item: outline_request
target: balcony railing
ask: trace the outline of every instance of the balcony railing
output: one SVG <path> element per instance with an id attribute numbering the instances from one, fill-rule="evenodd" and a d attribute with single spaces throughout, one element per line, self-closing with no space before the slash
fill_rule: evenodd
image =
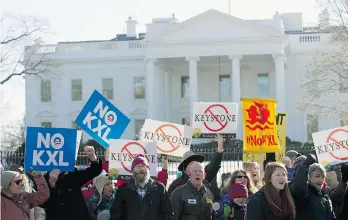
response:
<path id="1" fill-rule="evenodd" d="M 302 43 L 309 43 L 316 42 L 320 42 L 321 38 L 321 36 L 319 35 L 300 35 L 299 37 L 299 41 Z"/>
<path id="2" fill-rule="evenodd" d="M 92 42 L 62 43 L 55 45 L 46 45 L 36 46 L 35 51 L 36 49 L 36 53 L 82 53 L 87 52 L 108 51 L 131 50 L 144 48 L 144 42 L 142 41 L 120 41 L 116 42 L 111 41 L 107 42 Z"/>

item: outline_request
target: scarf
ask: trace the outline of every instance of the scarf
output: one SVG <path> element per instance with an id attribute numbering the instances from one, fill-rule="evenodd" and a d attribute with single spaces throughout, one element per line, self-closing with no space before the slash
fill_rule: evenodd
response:
<path id="1" fill-rule="evenodd" d="M 288 200 L 285 200 L 285 196 L 283 192 L 279 192 L 272 186 L 270 187 L 270 191 L 271 199 L 267 197 L 266 196 L 266 200 L 272 212 L 278 217 L 284 218 L 291 214 L 292 212 L 290 204 Z M 272 198 L 273 204 L 271 201 Z"/>
<path id="2" fill-rule="evenodd" d="M 28 220 L 30 217 L 30 212 L 29 214 L 30 209 L 27 201 L 22 193 L 21 194 L 17 194 L 15 195 L 10 193 L 8 189 L 2 188 L 1 191 L 1 195 L 10 200 L 20 209 L 28 216 Z"/>

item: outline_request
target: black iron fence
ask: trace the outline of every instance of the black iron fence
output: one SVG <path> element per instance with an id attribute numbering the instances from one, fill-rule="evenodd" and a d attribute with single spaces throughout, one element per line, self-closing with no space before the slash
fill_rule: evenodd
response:
<path id="1" fill-rule="evenodd" d="M 224 148 L 223 161 L 220 173 L 230 172 L 236 169 L 241 167 L 242 162 L 243 158 L 243 146 L 242 141 L 238 140 L 227 140 L 224 144 Z M 1 163 L 6 170 L 11 164 L 20 164 L 22 159 L 24 158 L 24 149 L 20 149 L 16 151 L 8 151 L 2 150 L 0 151 Z M 211 143 L 206 143 L 194 145 L 191 146 L 191 150 L 194 152 L 205 156 L 205 164 L 211 161 L 212 158 L 217 149 L 217 142 L 209 142 Z M 287 150 L 296 150 L 302 154 L 315 153 L 313 143 L 303 143 L 287 140 Z M 88 157 L 84 155 L 78 155 L 76 166 L 79 168 L 85 168 L 88 163 Z M 170 161 L 168 167 L 169 175 L 176 176 L 178 166 L 180 162 Z M 97 156 L 103 159 L 104 157 L 104 150 L 98 147 L 96 151 Z M 158 167 L 162 168 L 162 164 L 160 161 Z"/>

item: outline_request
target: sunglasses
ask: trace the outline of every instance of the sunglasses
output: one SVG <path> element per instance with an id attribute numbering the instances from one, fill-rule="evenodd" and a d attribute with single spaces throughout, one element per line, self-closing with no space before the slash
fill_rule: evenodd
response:
<path id="1" fill-rule="evenodd" d="M 12 182 L 16 183 L 16 185 L 20 185 L 22 182 L 22 180 L 17 180 Z"/>
<path id="2" fill-rule="evenodd" d="M 249 177 L 245 176 L 237 176 L 238 179 L 244 178 L 247 179 Z"/>

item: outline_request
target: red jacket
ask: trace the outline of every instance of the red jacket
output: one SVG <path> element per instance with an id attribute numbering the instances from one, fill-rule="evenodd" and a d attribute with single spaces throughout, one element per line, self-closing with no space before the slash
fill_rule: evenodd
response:
<path id="1" fill-rule="evenodd" d="M 86 201 L 92 198 L 96 188 L 95 187 L 93 183 L 93 180 L 90 180 L 90 181 L 84 184 L 81 188 L 82 193 L 85 200 Z M 166 186 L 167 185 L 168 177 L 168 172 L 166 169 L 162 169 L 159 173 L 158 171 L 157 180 L 158 181 L 162 183 Z M 107 173 L 109 169 L 109 162 L 107 161 L 102 163 L 102 170 L 105 170 Z M 117 188 L 124 184 L 126 182 L 123 180 L 117 180 L 116 185 Z M 90 166 L 90 162 L 87 166 L 88 167 Z"/>

